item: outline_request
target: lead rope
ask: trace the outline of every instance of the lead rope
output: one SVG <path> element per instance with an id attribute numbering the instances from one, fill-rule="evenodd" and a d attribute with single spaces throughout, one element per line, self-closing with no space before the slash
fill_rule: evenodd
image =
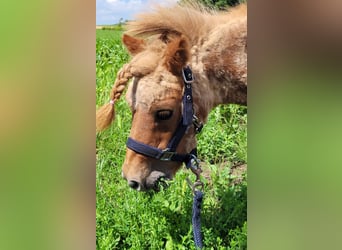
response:
<path id="1" fill-rule="evenodd" d="M 203 182 L 201 182 L 200 178 L 200 174 L 202 171 L 199 165 L 199 162 L 195 155 L 191 161 L 190 168 L 192 172 L 196 175 L 196 180 L 193 184 L 188 177 L 187 181 L 192 190 L 194 195 L 193 199 L 192 220 L 193 233 L 194 237 L 195 247 L 201 249 L 203 248 L 201 229 L 201 219 L 200 221 L 202 203 L 204 194 L 201 190 L 204 186 Z"/>
<path id="2" fill-rule="evenodd" d="M 201 222 L 200 218 L 201 212 L 201 208 L 203 197 L 203 192 L 199 190 L 196 190 L 194 193 L 192 217 L 192 224 L 193 228 L 194 240 L 196 248 L 198 248 L 202 249 L 203 247 L 202 241 L 201 226 Z"/>

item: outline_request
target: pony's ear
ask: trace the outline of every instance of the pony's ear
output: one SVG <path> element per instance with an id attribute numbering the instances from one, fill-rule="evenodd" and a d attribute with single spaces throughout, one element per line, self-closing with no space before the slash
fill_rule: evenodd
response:
<path id="1" fill-rule="evenodd" d="M 145 49 L 145 44 L 144 40 L 132 37 L 126 34 L 124 34 L 122 38 L 122 40 L 125 46 L 128 50 L 131 55 L 133 56 L 139 53 Z"/>
<path id="2" fill-rule="evenodd" d="M 187 39 L 183 36 L 179 36 L 181 37 L 174 38 L 167 46 L 166 52 L 165 55 L 165 64 L 169 71 L 175 75 L 180 75 L 183 67 L 186 65 L 190 55 L 188 43 Z"/>

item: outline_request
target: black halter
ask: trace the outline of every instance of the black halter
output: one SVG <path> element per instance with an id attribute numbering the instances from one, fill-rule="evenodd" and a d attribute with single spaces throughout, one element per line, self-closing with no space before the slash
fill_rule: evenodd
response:
<path id="1" fill-rule="evenodd" d="M 163 161 L 171 161 L 184 162 L 188 168 L 194 169 L 198 167 L 197 153 L 197 149 L 195 147 L 190 153 L 184 154 L 180 154 L 175 151 L 179 143 L 190 126 L 193 124 L 197 134 L 201 131 L 203 125 L 194 114 L 193 111 L 192 88 L 191 84 L 193 81 L 193 75 L 189 65 L 183 69 L 182 73 L 184 84 L 185 85 L 184 90 L 183 99 L 182 97 L 183 108 L 182 117 L 175 132 L 173 136 L 170 140 L 166 148 L 162 150 L 158 148 L 137 141 L 129 137 L 126 144 L 128 148 L 142 155 Z"/>

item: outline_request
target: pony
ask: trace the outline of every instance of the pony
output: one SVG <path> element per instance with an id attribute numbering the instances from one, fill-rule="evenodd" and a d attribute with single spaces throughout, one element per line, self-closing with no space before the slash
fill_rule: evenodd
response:
<path id="1" fill-rule="evenodd" d="M 130 187 L 139 191 L 157 189 L 158 183 L 168 179 L 172 179 L 185 160 L 172 160 L 170 153 L 155 158 L 135 148 L 143 147 L 151 148 L 156 152 L 163 152 L 175 135 L 184 116 L 184 107 L 183 96 L 186 90 L 183 76 L 185 66 L 191 70 L 192 104 L 191 108 L 196 121 L 192 124 L 188 124 L 172 154 L 187 155 L 195 149 L 197 144 L 195 135 L 198 128 L 195 123 L 205 123 L 209 113 L 216 106 L 222 104 L 238 104 L 247 106 L 247 6 L 243 4 L 222 12 L 216 12 L 192 5 L 177 5 L 169 7 L 157 7 L 151 12 L 140 14 L 135 21 L 129 22 L 126 26 L 126 31 L 121 39 L 131 56 L 131 60 L 121 68 L 110 94 L 110 101 L 97 110 L 96 117 L 96 126 L 97 132 L 103 130 L 109 126 L 115 117 L 115 102 L 119 99 L 126 89 L 126 99 L 132 112 L 132 123 L 129 137 L 136 147 L 131 147 L 127 144 L 126 154 L 122 169 L 122 175 L 127 181 Z"/>

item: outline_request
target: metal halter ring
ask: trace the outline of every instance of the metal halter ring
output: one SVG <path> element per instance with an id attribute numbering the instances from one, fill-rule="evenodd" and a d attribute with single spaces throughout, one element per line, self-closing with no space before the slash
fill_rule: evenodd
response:
<path id="1" fill-rule="evenodd" d="M 196 193 L 194 192 L 198 190 L 202 191 L 204 188 L 204 183 L 198 179 L 193 183 L 191 181 L 188 176 L 186 179 L 186 180 L 191 189 L 193 193 Z"/>

